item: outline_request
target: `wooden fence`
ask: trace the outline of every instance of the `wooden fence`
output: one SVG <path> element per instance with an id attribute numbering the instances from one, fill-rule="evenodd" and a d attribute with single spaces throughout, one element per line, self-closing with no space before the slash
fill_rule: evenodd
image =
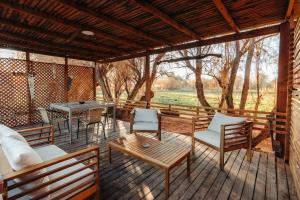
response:
<path id="1" fill-rule="evenodd" d="M 250 120 L 254 122 L 253 130 L 258 134 L 264 135 L 275 134 L 279 134 L 288 135 L 288 128 L 287 117 L 286 113 L 273 112 L 257 111 L 251 110 L 229 109 L 223 109 L 207 107 L 198 106 L 180 105 L 170 104 L 166 104 L 155 102 L 151 102 L 150 105 L 151 108 L 157 108 L 161 110 L 162 114 L 173 117 L 187 119 L 191 120 L 193 116 L 208 115 L 213 115 L 214 112 L 219 112 L 226 113 L 233 116 L 239 116 L 246 117 Z M 121 111 L 125 116 L 135 107 L 146 107 L 146 102 L 142 101 L 133 101 L 122 99 L 114 99 L 114 100 L 120 113 Z M 103 99 L 98 97 L 97 100 L 104 101 Z"/>

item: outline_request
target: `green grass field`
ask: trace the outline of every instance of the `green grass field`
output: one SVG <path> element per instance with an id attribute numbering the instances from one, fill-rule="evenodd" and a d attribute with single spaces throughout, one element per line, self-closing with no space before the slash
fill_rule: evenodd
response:
<path id="1" fill-rule="evenodd" d="M 154 91 L 155 94 L 153 100 L 151 101 L 156 102 L 170 104 L 188 105 L 195 106 L 199 105 L 196 93 L 196 91 L 174 90 L 170 90 L 164 91 L 160 90 L 158 91 Z M 274 108 L 275 98 L 275 94 L 272 92 L 264 92 L 263 98 L 258 110 L 263 111 L 270 111 Z M 205 94 L 206 97 L 208 102 L 214 107 L 218 107 L 218 104 L 220 96 L 220 92 L 216 91 L 206 91 Z M 248 95 L 248 97 L 246 105 L 246 109 L 254 109 L 256 99 L 256 95 L 255 91 L 250 91 Z M 241 92 L 236 92 L 234 95 L 234 99 L 235 107 L 238 108 L 240 100 Z"/>

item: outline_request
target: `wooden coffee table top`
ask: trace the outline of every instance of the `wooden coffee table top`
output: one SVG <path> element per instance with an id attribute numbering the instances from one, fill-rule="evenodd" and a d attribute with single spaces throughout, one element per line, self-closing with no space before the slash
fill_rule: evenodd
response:
<path id="1" fill-rule="evenodd" d="M 177 144 L 165 142 L 150 138 L 142 136 L 138 134 L 130 134 L 130 135 L 118 138 L 107 143 L 110 148 L 111 148 L 127 154 L 150 163 L 156 166 L 161 168 L 168 169 L 173 167 L 179 164 L 177 163 L 188 155 L 191 151 L 187 146 L 181 146 Z M 143 144 L 149 144 L 149 147 L 144 147 Z"/>

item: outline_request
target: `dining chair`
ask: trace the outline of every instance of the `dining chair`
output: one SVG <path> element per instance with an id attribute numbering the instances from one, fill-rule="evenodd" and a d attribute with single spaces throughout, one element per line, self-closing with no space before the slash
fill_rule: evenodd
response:
<path id="1" fill-rule="evenodd" d="M 104 122 L 103 120 L 104 126 L 105 128 L 106 126 L 109 122 L 109 120 L 111 124 L 114 123 L 115 123 L 116 127 L 117 126 L 117 122 L 113 120 L 113 113 L 114 115 L 113 107 L 109 107 L 105 108 L 105 109 L 103 113 L 102 112 L 102 117 L 104 117 Z"/>
<path id="2" fill-rule="evenodd" d="M 59 116 L 60 117 L 53 117 L 53 111 L 48 111 L 44 108 L 40 107 L 38 107 L 38 110 L 41 116 L 42 120 L 42 126 L 47 125 L 52 125 L 56 124 L 58 125 L 59 133 L 61 134 L 60 122 L 64 122 L 64 126 L 66 122 L 67 124 L 68 132 L 69 130 L 69 123 L 67 118 Z M 52 112 L 52 116 L 50 119 L 49 117 L 48 112 Z"/>
<path id="3" fill-rule="evenodd" d="M 98 125 L 97 130 L 97 140 L 99 136 L 99 128 L 101 124 L 103 132 L 105 140 L 106 138 L 105 131 L 105 127 L 103 122 L 101 121 L 102 113 L 105 110 L 102 108 L 97 108 L 95 109 L 89 109 L 86 116 L 79 117 L 78 120 L 77 138 L 79 138 L 79 128 L 80 124 L 82 124 L 84 125 L 86 130 L 85 129 L 86 135 L 86 144 L 88 144 L 88 128 L 90 125 L 94 125 L 96 124 Z"/>

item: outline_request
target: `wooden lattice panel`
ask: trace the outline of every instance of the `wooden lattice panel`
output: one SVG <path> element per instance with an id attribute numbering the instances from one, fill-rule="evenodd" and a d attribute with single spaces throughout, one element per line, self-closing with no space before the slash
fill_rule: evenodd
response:
<path id="1" fill-rule="evenodd" d="M 64 102 L 64 70 L 65 66 L 63 65 L 49 63 L 35 62 L 31 63 L 34 75 L 35 81 L 35 97 L 32 102 L 33 112 L 33 122 L 38 122 L 41 120 L 39 114 L 37 110 L 38 107 L 48 108 L 51 103 L 55 103 Z"/>
<path id="2" fill-rule="evenodd" d="M 93 68 L 74 66 L 69 66 L 68 69 L 69 79 L 72 78 L 71 85 L 69 88 L 68 94 L 68 98 L 69 102 L 76 101 L 82 101 L 93 100 L 94 96 L 93 87 L 94 83 L 93 82 Z"/>
<path id="3" fill-rule="evenodd" d="M 29 120 L 29 100 L 27 78 L 27 66 L 26 61 L 22 60 L 12 59 L 5 59 L 1 58 L 0 61 L 0 122 L 8 126 L 12 127 L 21 125 L 28 124 Z"/>

